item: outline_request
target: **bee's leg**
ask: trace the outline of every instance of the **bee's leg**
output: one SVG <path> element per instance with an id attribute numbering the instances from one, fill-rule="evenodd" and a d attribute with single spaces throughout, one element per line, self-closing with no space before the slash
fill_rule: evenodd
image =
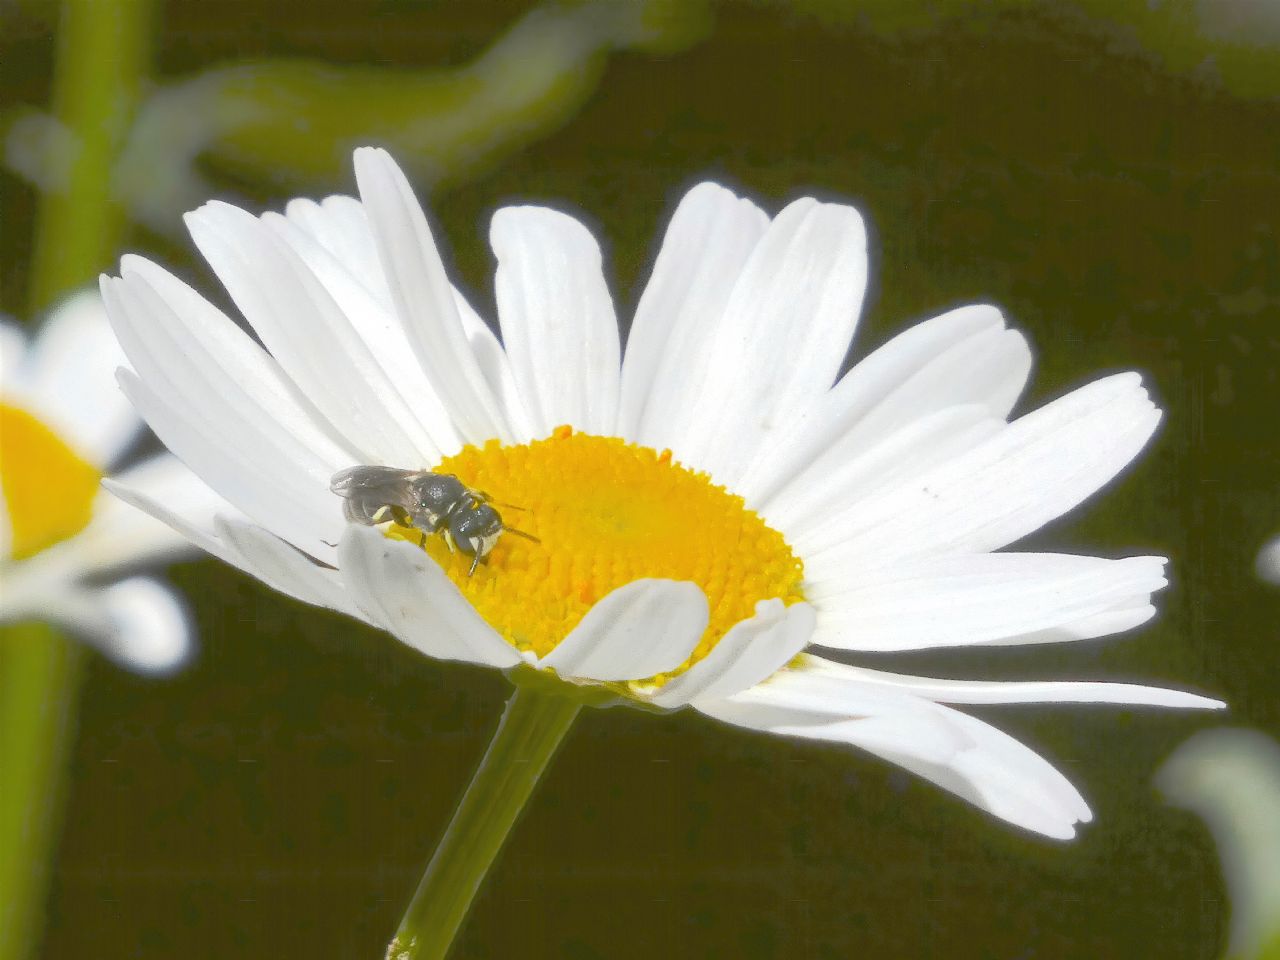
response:
<path id="1" fill-rule="evenodd" d="M 426 532 L 420 530 L 420 538 L 419 545 L 420 549 L 425 549 L 426 544 L 427 540 L 427 536 Z"/>
<path id="2" fill-rule="evenodd" d="M 450 554 L 457 552 L 455 541 L 450 531 L 447 528 L 442 531 L 442 535 Z"/>

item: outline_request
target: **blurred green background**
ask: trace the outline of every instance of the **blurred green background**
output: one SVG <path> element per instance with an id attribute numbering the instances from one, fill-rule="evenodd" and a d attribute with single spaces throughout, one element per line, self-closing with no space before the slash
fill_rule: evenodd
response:
<path id="1" fill-rule="evenodd" d="M 873 230 L 872 290 L 859 338 L 859 354 L 910 322 L 975 299 L 998 303 L 1036 345 L 1038 370 L 1025 409 L 1107 370 L 1143 370 L 1168 414 L 1150 453 L 1111 491 L 1023 547 L 1170 555 L 1174 579 L 1157 622 L 1126 638 L 1023 651 L 861 657 L 859 662 L 928 675 L 1164 679 L 1228 698 L 1234 721 L 1280 735 L 1280 591 L 1253 578 L 1253 555 L 1280 526 L 1280 236 L 1280 21 L 1271 2 L 760 2 L 543 5 L 509 2 L 167 0 L 154 37 L 157 92 L 145 103 L 118 180 L 135 225 L 127 246 L 159 258 L 210 295 L 223 296 L 180 233 L 180 209 L 215 193 L 261 208 L 301 193 L 351 192 L 350 145 L 386 142 L 415 175 L 465 289 L 493 316 L 487 218 L 502 203 L 537 200 L 585 214 L 605 246 L 621 316 L 635 303 L 662 228 L 683 188 L 712 176 L 774 208 L 805 193 L 856 202 Z M 1208 833 L 1191 815 L 1162 805 L 1150 774 L 1179 741 L 1214 719 L 1108 709 L 1026 707 L 976 711 L 1046 752 L 1086 793 L 1098 818 L 1074 844 L 1060 845 L 1018 834 L 890 766 L 848 751 L 749 735 L 689 714 L 590 711 L 574 728 L 483 890 L 454 953 L 458 958 L 1215 958 L 1226 940 L 1226 897 Z M 377 958 L 498 718 L 508 687 L 499 674 L 427 661 L 379 633 L 286 600 L 211 560 L 173 568 L 198 620 L 202 650 L 193 668 L 171 681 L 136 679 L 95 658 L 89 668 L 44 956 L 55 958 Z M 39 0 L 0 0 L 0 311 L 23 316 L 35 194 L 30 181 L 57 175 L 39 160 L 57 11 Z"/>

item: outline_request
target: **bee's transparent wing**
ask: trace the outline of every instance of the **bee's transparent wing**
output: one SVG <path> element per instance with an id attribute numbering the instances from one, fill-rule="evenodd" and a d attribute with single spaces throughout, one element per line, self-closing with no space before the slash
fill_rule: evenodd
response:
<path id="1" fill-rule="evenodd" d="M 330 483 L 330 490 L 343 498 L 344 516 L 348 521 L 368 525 L 375 525 L 390 519 L 398 512 L 402 517 L 412 510 L 415 502 L 411 481 L 419 474 L 415 471 L 376 465 L 357 465 L 334 473 Z"/>

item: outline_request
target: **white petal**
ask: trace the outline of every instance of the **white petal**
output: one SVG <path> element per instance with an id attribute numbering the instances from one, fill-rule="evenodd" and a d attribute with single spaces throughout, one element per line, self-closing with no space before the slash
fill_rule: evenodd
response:
<path id="1" fill-rule="evenodd" d="M 918 759 L 911 743 L 902 742 L 883 750 L 869 749 L 1009 822 L 1054 839 L 1067 840 L 1075 836 L 1075 824 L 1092 821 L 1092 813 L 1077 789 L 1055 768 L 1036 752 L 994 727 L 968 715 L 939 706 L 949 714 L 948 721 L 971 738 L 971 745 L 944 764 L 937 765 Z"/>
<path id="2" fill-rule="evenodd" d="M 100 468 L 111 465 L 134 439 L 142 425 L 115 382 L 115 370 L 126 361 L 110 326 L 100 295 L 86 290 L 65 299 L 55 307 L 32 346 L 20 379 L 18 395 L 29 403 L 31 410 L 71 443 L 76 450 Z"/>
<path id="3" fill-rule="evenodd" d="M 939 702 L 982 705 L 1024 703 L 1084 703 L 1152 706 L 1191 709 L 1223 709 L 1225 702 L 1176 690 L 1124 683 L 1072 681 L 988 681 L 923 678 L 861 668 L 806 655 L 805 668 L 816 674 L 852 682 L 873 684 Z"/>
<path id="4" fill-rule="evenodd" d="M 308 199 L 293 199 L 286 206 L 286 218 L 318 242 L 337 264 L 341 264 L 354 279 L 389 312 L 395 312 L 389 289 L 378 256 L 376 242 L 362 204 L 352 196 L 333 195 L 318 203 Z"/>
<path id="5" fill-rule="evenodd" d="M 193 239 L 259 337 L 290 378 L 360 456 L 360 462 L 409 465 L 436 460 L 440 452 L 346 315 L 293 249 L 257 218 L 231 205 L 214 201 L 185 216 Z"/>
<path id="6" fill-rule="evenodd" d="M 236 552 L 218 539 L 214 531 L 216 512 L 200 509 L 175 509 L 165 497 L 144 485 L 133 485 L 120 480 L 109 478 L 102 482 L 105 490 L 124 504 L 151 517 L 180 534 L 187 542 L 226 563 L 244 569 Z M 231 518 L 242 519 L 233 513 Z"/>
<path id="7" fill-rule="evenodd" d="M 712 364 L 691 396 L 691 408 L 699 414 L 681 448 L 671 447 L 680 460 L 710 473 L 718 482 L 733 486 L 763 447 L 765 436 L 789 434 L 798 418 L 829 391 L 851 340 L 865 290 L 867 274 L 866 233 L 860 216 L 852 208 L 805 199 L 791 204 L 776 218 L 752 252 L 707 349 Z"/>
<path id="8" fill-rule="evenodd" d="M 546 436 L 557 426 L 567 423 L 592 434 L 615 434 L 620 372 L 620 353 L 617 320 L 603 276 L 599 246 L 588 230 L 573 218 L 548 208 L 525 206 L 499 209 L 491 221 L 490 242 L 498 261 L 495 290 L 503 339 L 509 349 L 516 383 L 531 419 L 535 435 Z"/>
<path id="9" fill-rule="evenodd" d="M 163 443 L 224 499 L 270 531 L 320 559 L 328 559 L 345 524 L 336 498 L 320 485 L 308 482 L 307 465 L 290 458 L 285 452 L 262 444 L 260 438 L 246 434 L 239 445 L 224 437 L 215 437 L 207 432 L 208 419 L 170 408 L 128 371 L 121 370 L 121 387 Z"/>
<path id="10" fill-rule="evenodd" d="M 175 404 L 207 415 L 211 428 L 226 426 L 234 437 L 244 430 L 262 433 L 272 445 L 308 455 L 319 461 L 317 477 L 323 477 L 330 464 L 349 465 L 353 450 L 335 439 L 333 428 L 282 372 L 277 362 L 219 310 L 171 273 L 139 256 L 127 255 L 121 259 L 122 279 L 102 278 L 101 285 L 116 333 L 134 368 L 150 387 Z M 174 389 L 161 389 L 170 382 Z"/>
<path id="11" fill-rule="evenodd" d="M 487 385 L 504 409 L 515 442 L 524 443 L 536 438 L 531 419 L 517 386 L 513 368 L 505 349 L 488 325 L 459 291 L 455 289 L 454 296 L 460 320 L 470 347 Z"/>
<path id="12" fill-rule="evenodd" d="M 103 483 L 112 495 L 170 527 L 192 544 L 282 593 L 306 603 L 324 607 L 359 617 L 359 613 L 345 595 L 342 583 L 336 571 L 316 563 L 285 542 L 258 528 L 230 508 L 223 514 L 221 501 L 204 497 L 184 501 L 165 499 L 162 487 L 155 484 L 128 485 L 124 482 L 108 480 Z"/>
<path id="13" fill-rule="evenodd" d="M 357 616 L 358 612 L 346 593 L 338 574 L 330 568 L 321 566 L 297 549 L 253 524 L 219 516 L 214 518 L 214 531 L 220 542 L 236 554 L 235 564 L 280 592 L 306 603 Z"/>
<path id="14" fill-rule="evenodd" d="M 886 395 L 843 437 L 841 442 L 863 445 L 885 436 L 921 417 L 952 406 L 967 404 L 981 404 L 996 418 L 1005 419 L 1025 386 L 1031 370 L 1032 356 L 1026 340 L 1019 331 L 990 327 L 962 340 L 943 351 Z"/>
<path id="15" fill-rule="evenodd" d="M 349 268 L 290 220 L 270 212 L 263 215 L 260 221 L 287 243 L 302 260 L 335 303 L 363 347 L 356 347 L 349 359 L 357 371 L 354 376 L 367 378 L 369 392 L 379 395 L 385 406 L 383 416 L 396 420 L 416 452 L 416 459 L 400 465 L 425 467 L 434 464 L 444 455 L 454 454 L 463 446 L 449 415 L 416 359 L 384 288 L 381 300 Z M 311 318 L 302 317 L 302 336 L 315 336 Z M 349 340 L 345 326 L 335 343 Z"/>
<path id="16" fill-rule="evenodd" d="M 1136 557 L 1119 560 L 1057 554 L 1001 553 L 945 556 L 863 572 L 852 571 L 845 580 L 811 580 L 808 595 L 821 612 L 821 628 L 814 642 L 839 649 L 887 651 L 1004 643 L 1034 637 L 1042 641 L 1071 639 L 1061 628 L 1114 611 L 1148 606 L 1151 594 L 1167 585 L 1163 571 L 1166 560 L 1160 557 Z"/>
<path id="17" fill-rule="evenodd" d="M 806 571 L 816 580 L 838 577 L 854 566 L 869 569 L 920 556 L 985 552 L 1005 546 L 1068 511 L 1116 476 L 1138 453 L 1155 430 L 1161 415 L 1148 398 L 1137 373 L 1114 375 L 1081 388 L 1016 421 L 988 441 L 897 489 L 887 490 L 848 508 L 834 510 L 824 529 L 795 543 L 806 559 Z"/>
<path id="18" fill-rule="evenodd" d="M 495 437 L 510 442 L 512 437 L 504 412 L 486 383 L 461 324 L 450 285 L 426 219 L 404 175 L 384 149 L 362 148 L 355 151 L 355 170 L 362 200 L 377 242 L 380 259 L 398 315 L 419 360 L 465 441 L 478 444 Z"/>
<path id="19" fill-rule="evenodd" d="M 599 680 L 640 680 L 673 669 L 686 660 L 706 628 L 709 618 L 707 599 L 696 583 L 643 578 L 616 589 L 598 601 L 554 650 L 539 661 L 539 668 L 553 668 L 563 677 Z"/>
<path id="20" fill-rule="evenodd" d="M 955 409 L 977 409 L 989 425 L 1002 424 L 1026 381 L 1031 367 L 1031 355 L 1024 338 L 1016 331 L 990 328 L 950 347 L 890 393 L 839 438 L 805 470 L 778 491 L 776 501 L 787 499 L 793 492 L 812 493 L 816 478 L 827 478 L 851 461 L 857 461 L 868 448 L 888 442 Z M 975 444 L 982 434 L 969 434 L 961 446 L 948 437 L 942 441 L 945 452 L 934 452 L 928 464 L 938 463 Z M 832 492 L 829 498 L 846 504 L 867 492 L 865 483 L 861 490 Z M 894 472 L 899 476 L 908 475 L 901 465 Z M 988 425 L 985 434 L 995 433 Z M 917 473 L 920 465 L 912 464 Z"/>
<path id="21" fill-rule="evenodd" d="M 376 529 L 350 525 L 339 548 L 339 567 L 352 597 L 373 622 L 388 630 L 404 643 L 433 658 L 462 661 L 503 668 L 523 662 L 518 652 L 487 624 L 435 562 L 424 551 L 407 542 L 390 540 Z"/>
<path id="22" fill-rule="evenodd" d="M 1120 607 L 1041 631 L 1013 636 L 997 641 L 994 645 L 1033 645 L 1043 643 L 1056 643 L 1099 638 L 1128 631 L 1152 619 L 1157 612 L 1155 605 L 1148 603 L 1130 607 Z"/>
<path id="23" fill-rule="evenodd" d="M 813 608 L 803 602 L 786 607 L 779 599 L 757 602 L 755 615 L 731 628 L 709 653 L 684 673 L 670 680 L 649 697 L 651 703 L 664 707 L 676 707 L 700 698 L 715 699 L 735 694 L 764 680 L 782 667 L 807 646 L 813 633 L 815 618 Z"/>
<path id="24" fill-rule="evenodd" d="M 986 333 L 1003 329 L 1003 319 L 996 307 L 975 305 L 959 308 L 910 327 L 856 364 L 846 375 L 809 410 L 802 412 L 790 430 L 774 439 L 767 457 L 760 457 L 734 487 L 754 509 L 762 508 L 788 482 L 868 416 L 882 401 L 955 346 Z"/>
<path id="25" fill-rule="evenodd" d="M 94 644 L 107 656 L 128 669 L 147 674 L 168 674 L 185 664 L 194 650 L 194 631 L 185 607 L 175 592 L 149 578 L 131 578 L 101 589 L 70 588 L 63 595 L 58 609 L 50 609 L 48 615 Z"/>
<path id="26" fill-rule="evenodd" d="M 618 434 L 657 449 L 679 445 L 692 418 L 699 415 L 690 402 L 689 393 L 700 383 L 711 360 L 706 348 L 749 255 L 767 228 L 770 220 L 756 205 L 709 181 L 692 188 L 681 201 L 666 232 L 649 281 L 637 307 L 623 360 Z"/>
<path id="27" fill-rule="evenodd" d="M 724 699 L 738 703 L 769 707 L 795 714 L 786 723 L 802 725 L 856 719 L 879 718 L 897 723 L 912 721 L 926 722 L 932 715 L 929 704 L 919 698 L 879 685 L 849 682 L 847 678 L 835 676 L 813 668 L 812 657 L 803 657 L 801 668 L 789 668 L 777 671 L 753 687 Z M 964 742 L 933 722 L 935 729 L 926 739 L 939 757 L 947 755 Z M 700 710 L 711 698 L 703 698 L 694 704 Z"/>
<path id="28" fill-rule="evenodd" d="M 721 701 L 699 701 L 693 705 L 702 712 L 736 725 L 788 736 L 849 743 L 906 768 L 995 815 L 1030 830 L 1061 840 L 1074 836 L 1074 823 L 1091 819 L 1089 808 L 1077 791 L 1057 770 L 1028 748 L 981 721 L 929 701 L 865 683 L 845 682 L 788 668 L 761 685 Z"/>
<path id="29" fill-rule="evenodd" d="M 837 508 L 857 502 L 881 490 L 908 483 L 930 469 L 953 458 L 995 435 L 1004 425 L 1004 421 L 993 417 L 983 405 L 966 405 L 945 409 L 917 420 L 861 450 L 838 444 L 786 484 L 767 504 L 756 508 L 769 524 L 785 534 L 789 542 L 797 542 L 826 528 Z"/>
<path id="30" fill-rule="evenodd" d="M 353 455 L 334 445 L 272 360 L 219 312 L 174 277 L 138 258 L 125 258 L 123 279 L 102 278 L 102 290 L 120 340 L 138 374 L 123 378 L 140 411 L 164 442 L 217 492 L 265 526 L 320 556 L 333 552 L 322 541 L 336 541 L 342 526 L 341 513 L 327 487 L 333 473 L 352 462 Z"/>
<path id="31" fill-rule="evenodd" d="M 395 312 L 395 305 L 379 258 L 375 237 L 361 201 L 348 196 L 333 194 L 319 203 L 308 199 L 292 199 L 286 206 L 285 219 L 319 245 L 323 255 L 316 255 L 314 244 L 294 245 L 342 307 L 385 368 L 394 368 L 394 378 L 414 410 L 422 415 L 419 405 L 425 403 L 424 393 L 429 392 L 436 407 L 441 404 L 415 357 Z M 489 388 L 504 406 L 520 441 L 532 438 L 521 418 L 522 413 L 505 352 L 490 329 L 455 287 L 454 295 L 462 326 Z M 348 305 L 343 298 L 353 296 L 344 289 L 349 283 L 356 283 L 379 308 L 373 336 L 368 335 L 372 323 L 363 316 L 366 309 Z M 262 219 L 279 231 L 277 216 L 267 213 Z M 440 443 L 441 450 L 451 455 L 460 444 Z M 455 432 L 451 424 L 445 433 Z"/>
<path id="32" fill-rule="evenodd" d="M 343 520 L 329 491 L 329 477 L 352 461 L 353 455 L 337 447 L 317 425 L 268 356 L 193 291 L 161 270 L 128 258 L 123 279 L 102 278 L 102 291 L 119 338 L 139 375 L 123 374 L 123 387 L 157 435 L 213 489 L 269 529 L 325 557 L 324 540 L 336 541 Z M 164 284 L 164 295 L 151 286 L 152 278 Z"/>
<path id="33" fill-rule="evenodd" d="M 144 491 L 151 497 L 169 505 L 172 509 L 184 513 L 204 511 L 210 516 L 219 513 L 233 513 L 232 508 L 177 458 L 168 453 L 161 453 L 137 463 L 116 474 L 112 479 L 123 485 Z M 136 514 L 136 510 L 130 509 L 130 515 Z"/>

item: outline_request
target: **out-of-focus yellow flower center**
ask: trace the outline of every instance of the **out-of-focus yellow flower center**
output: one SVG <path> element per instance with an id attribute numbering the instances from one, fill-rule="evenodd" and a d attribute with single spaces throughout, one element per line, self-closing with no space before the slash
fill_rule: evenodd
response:
<path id="1" fill-rule="evenodd" d="M 88 523 L 102 476 L 98 469 L 84 459 L 50 428 L 25 409 L 0 401 L 0 483 L 12 532 L 11 555 L 16 559 L 27 557 L 77 533 Z"/>
<path id="2" fill-rule="evenodd" d="M 757 601 L 778 597 L 788 604 L 802 600 L 803 568 L 782 537 L 734 496 L 702 474 L 672 463 L 670 451 L 659 452 L 614 438 L 575 433 L 563 426 L 549 438 L 520 446 L 503 446 L 492 440 L 482 448 L 468 447 L 432 468 L 435 472 L 456 474 L 464 484 L 491 496 L 505 524 L 538 537 L 537 543 L 506 532 L 472 578 L 467 576 L 471 558 L 451 554 L 440 536 L 428 538 L 425 548 L 490 624 L 519 649 L 545 655 L 610 591 L 644 577 L 694 582 L 707 594 L 711 622 L 686 666 L 702 658 L 735 623 L 754 615 Z M 418 532 L 393 525 L 390 535 L 417 541 Z"/>

